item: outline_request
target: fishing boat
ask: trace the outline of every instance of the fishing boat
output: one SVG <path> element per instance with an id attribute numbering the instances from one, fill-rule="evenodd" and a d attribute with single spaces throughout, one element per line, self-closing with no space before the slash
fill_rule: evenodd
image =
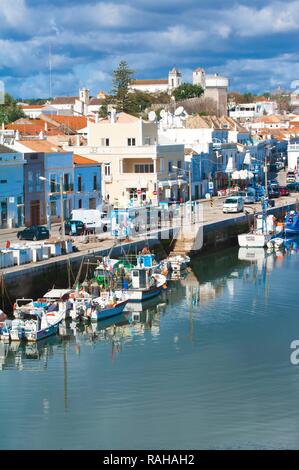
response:
<path id="1" fill-rule="evenodd" d="M 299 235 L 299 213 L 296 211 L 291 211 L 286 215 L 285 219 L 285 223 L 284 227 L 285 235 L 288 236 Z"/>
<path id="2" fill-rule="evenodd" d="M 63 314 L 56 312 L 57 313 L 51 312 L 43 312 L 38 314 L 37 314 L 35 319 L 29 319 L 24 322 L 25 337 L 27 341 L 32 342 L 38 341 L 56 334 L 58 332 L 60 323 L 63 319 Z"/>
<path id="3" fill-rule="evenodd" d="M 26 338 L 25 333 L 25 325 L 24 321 L 18 318 L 19 319 L 13 319 L 11 323 L 10 336 L 11 341 L 20 341 Z"/>
<path id="4" fill-rule="evenodd" d="M 161 262 L 162 272 L 162 274 L 167 273 L 167 279 L 174 280 L 180 279 L 182 275 L 186 270 L 190 264 L 190 257 L 186 255 L 170 255 L 165 259 Z"/>
<path id="5" fill-rule="evenodd" d="M 98 321 L 105 320 L 118 315 L 122 314 L 128 302 L 128 297 L 124 292 L 119 293 L 113 292 L 114 293 L 105 292 L 99 297 L 93 300 L 90 317 L 92 321 Z"/>
<path id="6" fill-rule="evenodd" d="M 275 223 L 275 219 L 273 215 L 268 215 L 267 218 L 264 214 L 256 216 L 256 226 L 251 232 L 244 234 L 238 234 L 238 242 L 240 247 L 249 248 L 265 247 L 269 241 L 273 238 L 277 236 L 277 232 Z"/>
<path id="7" fill-rule="evenodd" d="M 0 336 L 1 340 L 6 341 L 4 342 L 9 342 L 10 340 L 11 321 L 12 320 L 5 320 L 5 321 L 2 325 L 0 329 Z"/>
<path id="8" fill-rule="evenodd" d="M 135 266 L 126 259 L 113 259 L 108 256 L 102 258 L 99 261 L 94 273 L 94 277 L 101 287 L 106 287 L 108 290 L 111 286 L 111 280 L 115 279 L 128 274 Z"/>
<path id="9" fill-rule="evenodd" d="M 33 299 L 17 299 L 14 308 L 14 315 L 15 319 L 20 321 L 14 323 L 13 337 L 16 341 L 18 336 L 29 341 L 37 341 L 48 337 L 57 333 L 58 331 L 60 322 L 65 318 L 65 311 L 60 309 L 58 303 L 50 300 L 40 299 L 37 301 L 33 301 Z"/>

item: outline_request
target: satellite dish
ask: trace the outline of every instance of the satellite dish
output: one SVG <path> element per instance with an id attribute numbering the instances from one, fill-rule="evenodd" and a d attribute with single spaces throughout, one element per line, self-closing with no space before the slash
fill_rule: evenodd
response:
<path id="1" fill-rule="evenodd" d="M 154 122 L 156 119 L 156 113 L 154 111 L 150 111 L 148 115 L 148 119 L 150 122 Z"/>
<path id="2" fill-rule="evenodd" d="M 162 109 L 160 112 L 160 116 L 162 119 L 166 116 L 166 112 L 165 109 Z"/>
<path id="3" fill-rule="evenodd" d="M 176 109 L 174 114 L 176 115 L 174 116 L 180 116 L 184 111 L 184 110 L 183 106 L 181 106 Z"/>

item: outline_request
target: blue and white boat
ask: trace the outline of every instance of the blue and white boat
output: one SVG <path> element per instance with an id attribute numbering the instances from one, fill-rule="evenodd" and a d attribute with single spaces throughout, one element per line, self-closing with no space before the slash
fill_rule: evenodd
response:
<path id="1" fill-rule="evenodd" d="M 45 304 L 44 302 L 35 302 L 31 299 L 17 299 L 14 310 L 14 316 L 17 321 L 14 324 L 14 329 L 11 328 L 11 339 L 14 341 L 20 339 L 25 339 L 31 342 L 35 342 L 56 334 L 59 329 L 59 325 L 64 318 L 66 312 L 59 310 L 57 302 L 49 302 Z"/>
<path id="2" fill-rule="evenodd" d="M 118 315 L 122 314 L 128 302 L 128 296 L 125 294 L 121 294 L 120 298 L 117 298 L 115 292 L 107 297 L 103 294 L 100 298 L 93 299 L 93 305 L 91 315 L 91 321 L 98 321 L 105 320 Z"/>
<path id="3" fill-rule="evenodd" d="M 291 211 L 286 215 L 285 220 L 285 224 L 284 229 L 286 237 L 287 236 L 299 235 L 299 213 L 296 211 Z"/>

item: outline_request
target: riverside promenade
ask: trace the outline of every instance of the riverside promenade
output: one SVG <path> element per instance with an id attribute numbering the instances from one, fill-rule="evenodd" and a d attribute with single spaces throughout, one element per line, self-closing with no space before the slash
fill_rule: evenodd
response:
<path id="1" fill-rule="evenodd" d="M 226 242 L 233 244 L 238 234 L 248 231 L 253 221 L 253 213 L 261 213 L 261 207 L 259 203 L 246 206 L 244 213 L 232 214 L 222 214 L 223 198 L 213 198 L 213 207 L 209 200 L 199 201 L 200 213 L 200 218 L 191 225 L 188 217 L 182 218 L 178 216 L 171 223 L 167 221 L 158 229 L 154 229 L 137 235 L 127 240 L 118 240 L 107 234 L 103 234 L 97 239 L 90 237 L 88 243 L 84 243 L 81 236 L 74 239 L 75 252 L 41 261 L 8 268 L 0 270 L 5 282 L 16 281 L 21 278 L 35 274 L 46 276 L 48 271 L 63 269 L 67 263 L 80 263 L 83 257 L 87 259 L 93 256 L 106 256 L 113 249 L 113 256 L 118 256 L 123 252 L 129 252 L 133 253 L 141 249 L 146 243 L 153 247 L 163 242 L 164 249 L 172 249 L 175 243 L 183 239 L 188 242 L 186 251 L 199 252 L 210 247 L 214 248 Z M 275 208 L 268 208 L 268 214 L 273 213 L 280 218 L 288 210 L 295 208 L 298 201 L 298 196 L 294 194 L 289 196 L 275 200 Z M 0 234 L 0 247 L 5 245 L 5 240 L 10 240 L 12 244 L 16 239 L 16 231 L 7 230 L 5 234 Z M 198 242 L 193 245 L 197 236 Z M 20 245 L 27 243 L 23 241 Z"/>

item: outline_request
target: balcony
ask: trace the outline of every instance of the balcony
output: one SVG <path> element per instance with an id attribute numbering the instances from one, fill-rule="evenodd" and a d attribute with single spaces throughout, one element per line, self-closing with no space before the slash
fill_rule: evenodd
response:
<path id="1" fill-rule="evenodd" d="M 288 151 L 299 151 L 299 141 L 298 143 L 290 144 L 288 144 Z"/>
<path id="2" fill-rule="evenodd" d="M 118 155 L 119 157 L 123 157 L 128 158 L 133 157 L 133 158 L 145 156 L 148 159 L 150 155 L 156 157 L 157 153 L 157 145 L 146 145 L 146 146 L 112 147 L 91 146 L 86 153 L 92 155 Z"/>
<path id="3" fill-rule="evenodd" d="M 74 192 L 74 184 L 72 183 L 68 183 L 70 184 L 63 184 L 63 192 L 66 193 L 70 193 Z M 60 188 L 59 184 L 51 184 L 50 187 L 50 194 L 56 194 L 60 193 Z"/>

